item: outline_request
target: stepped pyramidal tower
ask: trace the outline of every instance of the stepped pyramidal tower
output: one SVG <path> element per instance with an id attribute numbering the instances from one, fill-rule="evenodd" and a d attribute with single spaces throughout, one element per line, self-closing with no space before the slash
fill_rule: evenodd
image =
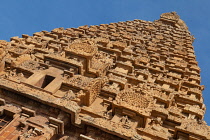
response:
<path id="1" fill-rule="evenodd" d="M 175 12 L 161 14 L 160 20 L 155 20 L 154 22 L 139 20 L 89 26 L 83 26 L 76 28 L 56 28 L 50 32 L 46 31 L 36 32 L 31 36 L 23 34 L 22 38 L 16 37 L 12 37 L 10 42 L 4 41 L 0 41 L 0 140 L 119 140 L 123 139 L 132 140 L 210 140 L 210 129 L 203 119 L 206 107 L 203 103 L 202 91 L 205 87 L 200 84 L 200 69 L 197 63 L 192 45 L 194 38 L 190 33 L 186 25 Z"/>

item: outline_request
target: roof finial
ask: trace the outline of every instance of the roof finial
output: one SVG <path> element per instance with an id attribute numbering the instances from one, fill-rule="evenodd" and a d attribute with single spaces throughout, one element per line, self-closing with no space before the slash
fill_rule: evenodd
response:
<path id="1" fill-rule="evenodd" d="M 183 20 L 181 20 L 179 15 L 175 12 L 168 12 L 170 13 L 165 13 L 161 14 L 160 19 L 160 21 L 162 21 L 166 23 L 169 23 L 179 28 L 188 29 L 188 28 Z"/>

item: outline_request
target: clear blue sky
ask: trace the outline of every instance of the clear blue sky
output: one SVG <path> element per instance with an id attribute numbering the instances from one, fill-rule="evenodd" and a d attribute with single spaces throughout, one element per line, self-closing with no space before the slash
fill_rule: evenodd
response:
<path id="1" fill-rule="evenodd" d="M 161 13 L 176 11 L 186 23 L 189 28 L 190 32 L 194 35 L 196 39 L 194 43 L 195 51 L 199 65 L 201 68 L 202 85 L 205 85 L 205 89 L 203 93 L 204 100 L 207 108 L 205 119 L 210 126 L 210 100 L 210 76 L 210 38 L 210 0 L 201 0 L 203 1 L 195 0 L 2 0 L 0 6 L 0 39 L 9 41 L 10 37 L 17 36 L 21 37 L 22 34 L 27 34 L 31 35 L 35 32 L 38 32 L 43 30 L 50 31 L 55 28 L 62 27 L 66 28 L 77 27 L 83 25 L 95 25 L 114 22 L 138 19 L 153 21 L 160 18 L 159 17 Z"/>

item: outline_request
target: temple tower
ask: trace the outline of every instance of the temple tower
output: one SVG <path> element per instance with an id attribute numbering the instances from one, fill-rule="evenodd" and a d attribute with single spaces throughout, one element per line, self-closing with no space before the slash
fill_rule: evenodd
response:
<path id="1" fill-rule="evenodd" d="M 203 119 L 206 108 L 203 102 L 202 91 L 205 87 L 200 84 L 200 69 L 197 63 L 192 44 L 194 40 L 186 25 L 175 12 L 161 14 L 160 19 L 152 21 L 137 20 L 89 26 L 81 26 L 77 28 L 56 28 L 50 32 L 44 31 L 34 33 L 33 36 L 25 35 L 21 37 L 12 37 L 10 42 L 1 41 L 0 52 L 0 139 L 17 139 L 56 140 L 60 139 L 65 140 L 121 140 L 123 139 L 132 140 L 210 140 L 210 129 Z"/>

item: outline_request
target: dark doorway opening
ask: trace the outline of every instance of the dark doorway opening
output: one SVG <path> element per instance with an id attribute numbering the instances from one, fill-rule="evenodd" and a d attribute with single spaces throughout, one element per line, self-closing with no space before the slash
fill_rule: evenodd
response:
<path id="1" fill-rule="evenodd" d="M 44 88 L 52 82 L 52 81 L 56 78 L 49 75 L 46 75 L 38 81 L 35 85 L 36 86 L 41 87 L 39 88 Z"/>
<path id="2" fill-rule="evenodd" d="M 4 113 L 4 115 L 0 116 L 0 130 L 1 130 L 7 126 L 12 120 L 12 117 L 8 116 L 7 117 Z"/>

